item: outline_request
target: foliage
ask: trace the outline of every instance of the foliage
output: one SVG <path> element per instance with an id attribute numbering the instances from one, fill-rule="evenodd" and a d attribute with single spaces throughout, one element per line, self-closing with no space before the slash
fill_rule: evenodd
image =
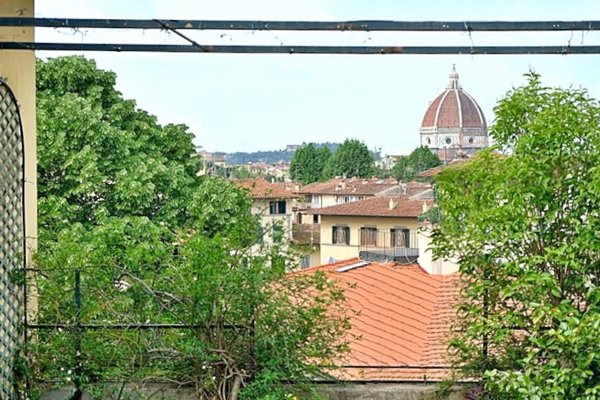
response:
<path id="1" fill-rule="evenodd" d="M 323 178 L 328 179 L 335 176 L 358 177 L 371 177 L 375 171 L 373 154 L 362 141 L 354 139 L 346 139 L 333 155 L 329 159 L 324 168 L 323 173 Z"/>
<path id="2" fill-rule="evenodd" d="M 317 148 L 312 142 L 297 149 L 291 162 L 290 167 L 290 175 L 292 180 L 306 184 L 320 181 L 323 176 L 323 170 L 327 162 L 331 157 L 331 153 L 328 147 L 323 147 Z"/>
<path id="3" fill-rule="evenodd" d="M 410 181 L 414 179 L 422 172 L 431 168 L 441 165 L 442 163 L 438 156 L 425 146 L 419 146 L 407 156 L 403 156 L 399 159 L 397 161 L 392 170 L 394 177 L 400 181 Z"/>
<path id="4" fill-rule="evenodd" d="M 434 206 L 423 213 L 418 217 L 418 222 L 423 222 L 427 221 L 432 224 L 439 224 L 441 221 L 441 211 L 439 207 L 438 206 Z"/>
<path id="5" fill-rule="evenodd" d="M 191 156 L 194 151 L 191 134 L 184 125 L 158 126 L 155 117 L 135 108 L 135 102 L 121 99 L 120 94 L 114 89 L 115 77 L 113 73 L 97 70 L 93 62 L 80 57 L 65 57 L 37 63 L 38 185 L 41 241 L 47 233 L 50 237 L 74 222 L 93 224 L 108 216 L 138 215 L 173 223 L 184 223 L 187 219 L 185 198 L 200 181 L 194 173 L 200 169 L 200 160 Z"/>
<path id="6" fill-rule="evenodd" d="M 433 238 L 438 256 L 458 258 L 463 282 L 463 302 L 459 309 L 462 333 L 452 344 L 467 374 L 482 377 L 489 398 L 498 399 L 598 399 L 600 394 L 600 239 L 597 233 L 600 229 L 600 105 L 583 90 L 550 89 L 541 85 L 539 75 L 530 72 L 528 85 L 512 90 L 495 108 L 497 119 L 490 131 L 498 147 L 508 155 L 501 155 L 491 150 L 485 151 L 471 161 L 449 168 L 438 176 L 439 202 L 444 217 Z"/>
<path id="7" fill-rule="evenodd" d="M 276 246 L 262 249 L 258 219 L 250 213 L 251 201 L 243 191 L 216 177 L 197 177 L 200 161 L 193 154 L 192 134 L 182 125 L 159 126 L 153 116 L 135 108 L 135 102 L 123 99 L 114 88 L 115 74 L 97 69 L 94 63 L 81 57 L 67 57 L 38 62 L 39 225 L 40 236 L 36 275 L 40 296 L 38 322 L 55 325 L 76 323 L 78 312 L 73 301 L 75 272 L 81 270 L 82 324 L 132 324 L 133 330 L 105 329 L 79 331 L 75 328 L 42 330 L 26 350 L 30 364 L 26 367 L 36 386 L 45 382 L 63 383 L 72 381 L 79 366 L 84 387 L 98 391 L 104 381 L 161 380 L 194 385 L 199 398 L 215 399 L 258 398 L 268 393 L 288 393 L 281 380 L 297 380 L 302 383 L 320 369 L 317 365 L 331 363 L 344 346 L 340 339 L 348 324 L 343 312 L 330 315 L 325 312 L 342 303 L 343 295 L 326 276 L 286 277 L 285 273 L 292 261 Z M 185 329 L 136 329 L 143 323 L 188 325 Z M 313 287 L 313 303 L 297 302 L 308 286 Z M 81 365 L 75 356 L 78 342 L 81 347 Z"/>

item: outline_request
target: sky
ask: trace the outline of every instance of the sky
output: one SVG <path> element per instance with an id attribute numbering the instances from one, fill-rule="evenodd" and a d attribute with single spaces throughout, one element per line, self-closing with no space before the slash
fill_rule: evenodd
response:
<path id="1" fill-rule="evenodd" d="M 594 98 L 600 98 L 600 55 L 518 55 L 506 56 L 466 55 L 431 56 L 425 55 L 260 55 L 70 52 L 38 52 L 38 56 L 45 58 L 76 54 L 95 59 L 99 67 L 117 72 L 117 87 L 126 98 L 135 99 L 139 107 L 157 116 L 160 123 L 184 123 L 196 135 L 195 143 L 209 151 L 250 151 L 283 149 L 287 145 L 308 142 L 341 142 L 347 138 L 359 139 L 372 149 L 381 149 L 381 154 L 409 154 L 419 143 L 419 127 L 429 103 L 446 88 L 453 63 L 459 73 L 461 86 L 476 99 L 490 124 L 494 121 L 493 106 L 512 88 L 525 83 L 524 74 L 530 70 L 540 73 L 544 84 L 551 86 L 586 88 Z M 594 0 L 189 0 L 36 0 L 36 16 L 63 18 L 128 18 L 252 20 L 437 20 L 451 21 L 482 20 L 587 20 L 600 18 L 600 1 Z M 200 44 L 335 45 L 449 45 L 464 46 L 509 45 L 600 45 L 600 32 L 494 33 L 331 32 L 327 33 L 215 31 L 183 31 Z M 156 31 L 37 29 L 37 41 L 121 43 L 188 43 L 171 33 Z"/>

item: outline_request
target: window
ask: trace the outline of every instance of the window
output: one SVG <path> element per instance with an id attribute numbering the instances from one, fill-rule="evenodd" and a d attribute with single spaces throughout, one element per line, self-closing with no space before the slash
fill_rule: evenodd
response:
<path id="1" fill-rule="evenodd" d="M 313 222 L 314 224 L 318 224 L 319 222 L 319 215 L 315 214 L 314 216 L 313 214 Z"/>
<path id="2" fill-rule="evenodd" d="M 335 244 L 342 244 L 349 245 L 350 241 L 350 228 L 347 226 L 333 226 L 332 229 L 332 243 Z"/>
<path id="3" fill-rule="evenodd" d="M 286 212 L 286 202 L 284 201 L 270 201 L 269 204 L 269 212 L 271 215 L 276 214 L 285 214 Z"/>
<path id="4" fill-rule="evenodd" d="M 446 138 L 445 141 L 446 144 L 450 144 L 452 143 L 452 139 L 450 138 Z"/>
<path id="5" fill-rule="evenodd" d="M 337 196 L 336 199 L 336 204 L 344 204 L 357 201 L 360 200 L 361 200 L 365 197 L 359 196 Z"/>
<path id="6" fill-rule="evenodd" d="M 410 230 L 407 228 L 394 228 L 390 230 L 391 236 L 390 234 L 391 240 L 391 247 L 395 247 L 406 248 L 410 247 Z"/>
<path id="7" fill-rule="evenodd" d="M 377 246 L 377 228 L 373 227 L 364 227 L 360 229 L 360 244 L 363 246 Z"/>
<path id="8" fill-rule="evenodd" d="M 301 259 L 301 269 L 305 269 L 310 267 L 310 255 L 303 255 Z"/>
<path id="9" fill-rule="evenodd" d="M 320 208 L 321 206 L 321 196 L 319 195 L 312 195 L 311 198 L 311 206 L 314 208 Z"/>

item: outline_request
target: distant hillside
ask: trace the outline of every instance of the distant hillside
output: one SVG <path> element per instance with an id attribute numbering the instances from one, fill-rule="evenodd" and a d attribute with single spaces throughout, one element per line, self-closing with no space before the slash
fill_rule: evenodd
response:
<path id="1" fill-rule="evenodd" d="M 289 149 L 268 151 L 246 152 L 238 152 L 227 154 L 225 156 L 227 163 L 232 165 L 239 164 L 257 163 L 260 162 L 271 164 L 277 163 L 281 161 L 286 162 L 290 162 L 293 157 L 295 150 L 291 144 L 288 148 Z M 328 143 L 320 143 L 314 144 L 318 147 L 327 146 L 333 153 L 340 144 L 338 143 Z"/>

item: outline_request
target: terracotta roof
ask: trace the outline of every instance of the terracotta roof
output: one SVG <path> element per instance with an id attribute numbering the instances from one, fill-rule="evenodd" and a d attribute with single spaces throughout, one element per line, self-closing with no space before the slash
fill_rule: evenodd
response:
<path id="1" fill-rule="evenodd" d="M 413 196 L 423 192 L 432 188 L 432 185 L 429 183 L 413 181 L 411 181 L 406 183 L 406 193 L 404 193 L 408 196 Z"/>
<path id="2" fill-rule="evenodd" d="M 450 164 L 442 165 L 438 166 L 424 171 L 419 174 L 419 177 L 433 177 L 437 175 L 442 172 L 445 168 L 452 165 L 456 165 L 468 161 L 468 159 L 456 159 L 449 163 Z"/>
<path id="3" fill-rule="evenodd" d="M 419 200 L 412 199 L 408 196 L 402 195 L 400 196 L 391 196 L 373 197 L 354 202 L 342 204 L 310 210 L 306 213 L 312 214 L 329 215 L 362 216 L 387 217 L 417 217 L 424 212 L 424 204 L 428 207 L 434 204 L 431 199 Z"/>
<path id="4" fill-rule="evenodd" d="M 437 97 L 429 106 L 423 118 L 421 128 L 478 128 L 487 129 L 485 117 L 480 107 L 470 94 L 464 91 L 458 82 L 459 77 L 454 67 L 450 77 L 450 82 L 446 90 Z"/>
<path id="5" fill-rule="evenodd" d="M 248 191 L 250 197 L 254 199 L 280 199 L 296 197 L 293 191 L 293 186 L 280 182 L 269 182 L 261 178 L 255 179 L 247 179 L 233 180 L 233 183 L 237 186 Z"/>
<path id="6" fill-rule="evenodd" d="M 355 178 L 343 179 L 339 178 L 323 182 L 319 182 L 307 185 L 298 192 L 301 194 L 324 194 L 347 195 L 352 195 L 373 196 L 385 191 L 396 188 L 400 191 L 401 189 L 395 179 L 385 179 L 373 178 L 369 179 Z"/>
<path id="7" fill-rule="evenodd" d="M 319 270 L 325 271 L 345 288 L 346 305 L 354 312 L 351 316 L 350 351 L 340 370 L 334 370 L 333 374 L 343 380 L 360 381 L 406 381 L 441 380 L 449 378 L 452 371 L 446 356 L 446 351 L 453 319 L 455 302 L 458 294 L 458 275 L 430 275 L 417 264 L 403 265 L 392 263 L 370 263 L 341 272 L 340 268 L 358 264 L 360 260 L 356 258 L 305 270 L 299 273 L 308 273 Z"/>

